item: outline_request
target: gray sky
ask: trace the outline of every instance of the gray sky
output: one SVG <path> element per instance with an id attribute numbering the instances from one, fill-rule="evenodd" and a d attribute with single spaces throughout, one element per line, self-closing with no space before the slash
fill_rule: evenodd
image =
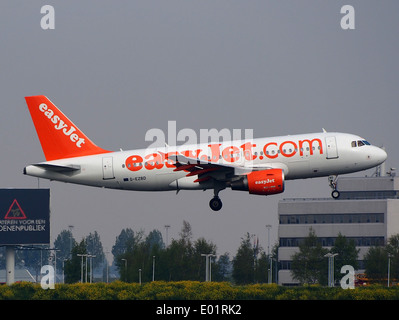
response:
<path id="1" fill-rule="evenodd" d="M 142 148 L 151 144 L 143 139 L 150 128 L 166 130 L 168 120 L 176 121 L 178 129 L 254 129 L 254 137 L 259 137 L 321 131 L 323 127 L 327 130 L 358 134 L 378 146 L 384 145 L 388 153 L 387 168 L 399 166 L 398 137 L 399 65 L 398 60 L 399 2 L 395 0 L 373 1 L 221 0 L 63 1 L 23 1 L 5 0 L 0 2 L 0 88 L 2 100 L 0 111 L 1 187 L 34 188 L 38 185 L 37 179 L 22 175 L 23 166 L 45 160 L 25 102 L 24 96 L 45 94 L 99 146 L 111 150 Z M 216 214 L 209 209 L 208 203 L 213 194 L 212 190 L 155 193 L 106 190 L 41 180 L 40 187 L 50 187 L 52 200 L 52 239 L 70 225 L 75 225 L 74 236 L 78 241 L 91 232 L 98 231 L 105 248 L 110 250 L 121 230 L 126 227 L 147 232 L 157 228 L 165 235 L 164 224 L 170 224 L 169 239 L 177 238 L 184 219 L 191 223 L 194 238 L 204 237 L 217 245 L 219 255 L 229 251 L 233 256 L 246 232 L 259 236 L 260 246 L 267 247 L 266 224 L 272 224 L 271 239 L 273 243 L 277 240 L 277 205 L 279 200 L 289 197 L 327 197 L 331 194 L 326 178 L 308 180 L 287 181 L 285 194 L 270 197 L 256 196 L 228 189 L 220 193 L 223 203 L 223 210 Z M 55 30 L 42 30 L 40 9 L 47 3 L 55 8 Z M 355 10 L 355 30 L 341 30 L 341 6 L 351 4 Z"/>

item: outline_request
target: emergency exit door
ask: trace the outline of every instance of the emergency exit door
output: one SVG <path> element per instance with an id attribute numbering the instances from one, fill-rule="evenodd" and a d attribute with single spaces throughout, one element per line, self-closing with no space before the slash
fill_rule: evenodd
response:
<path id="1" fill-rule="evenodd" d="M 102 162 L 103 172 L 103 179 L 105 180 L 112 179 L 116 178 L 114 177 L 113 162 L 113 158 L 111 157 L 104 157 Z"/>
<path id="2" fill-rule="evenodd" d="M 326 137 L 326 149 L 327 159 L 333 159 L 338 158 L 338 152 L 337 148 L 336 137 L 334 136 L 330 137 Z"/>

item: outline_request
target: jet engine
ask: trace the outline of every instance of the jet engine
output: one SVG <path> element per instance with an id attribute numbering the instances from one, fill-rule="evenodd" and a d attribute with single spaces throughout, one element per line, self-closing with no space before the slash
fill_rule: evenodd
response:
<path id="1" fill-rule="evenodd" d="M 240 180 L 232 181 L 230 185 L 232 190 L 236 190 L 249 191 L 250 194 L 265 195 L 269 195 L 276 194 L 280 193 L 284 191 L 284 173 L 282 169 L 269 169 L 265 170 L 254 171 L 244 176 Z"/>

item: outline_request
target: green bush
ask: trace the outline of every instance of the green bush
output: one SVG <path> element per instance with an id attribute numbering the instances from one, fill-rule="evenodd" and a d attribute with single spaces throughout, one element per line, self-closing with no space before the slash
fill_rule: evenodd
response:
<path id="1" fill-rule="evenodd" d="M 0 300 L 399 300 L 399 286 L 389 288 L 381 286 L 360 287 L 353 290 L 346 290 L 339 288 L 331 288 L 319 286 L 284 287 L 273 284 L 257 284 L 241 286 L 235 286 L 227 282 L 210 282 L 188 281 L 169 282 L 161 281 L 152 282 L 141 284 L 116 281 L 109 284 L 104 283 L 86 284 L 57 284 L 54 289 L 43 290 L 40 285 L 26 282 L 18 283 L 11 286 L 0 285 Z"/>

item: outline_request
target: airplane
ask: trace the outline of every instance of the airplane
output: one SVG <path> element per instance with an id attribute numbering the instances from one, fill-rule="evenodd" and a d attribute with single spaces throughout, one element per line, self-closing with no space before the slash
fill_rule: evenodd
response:
<path id="1" fill-rule="evenodd" d="M 284 192 L 286 180 L 302 179 L 328 176 L 332 190 L 332 198 L 339 198 L 339 192 L 336 188 L 336 176 L 364 170 L 380 165 L 386 160 L 387 154 L 383 149 L 372 145 L 362 137 L 352 134 L 324 131 L 316 133 L 216 142 L 193 145 L 170 146 L 122 151 L 108 151 L 97 146 L 44 95 L 25 97 L 46 161 L 28 165 L 23 170 L 24 174 L 35 177 L 83 185 L 115 189 L 145 191 L 194 190 L 202 190 L 213 189 L 214 195 L 208 204 L 212 210 L 217 211 L 222 208 L 222 202 L 219 197 L 219 192 L 227 188 L 248 192 L 255 195 L 272 195 Z"/>

